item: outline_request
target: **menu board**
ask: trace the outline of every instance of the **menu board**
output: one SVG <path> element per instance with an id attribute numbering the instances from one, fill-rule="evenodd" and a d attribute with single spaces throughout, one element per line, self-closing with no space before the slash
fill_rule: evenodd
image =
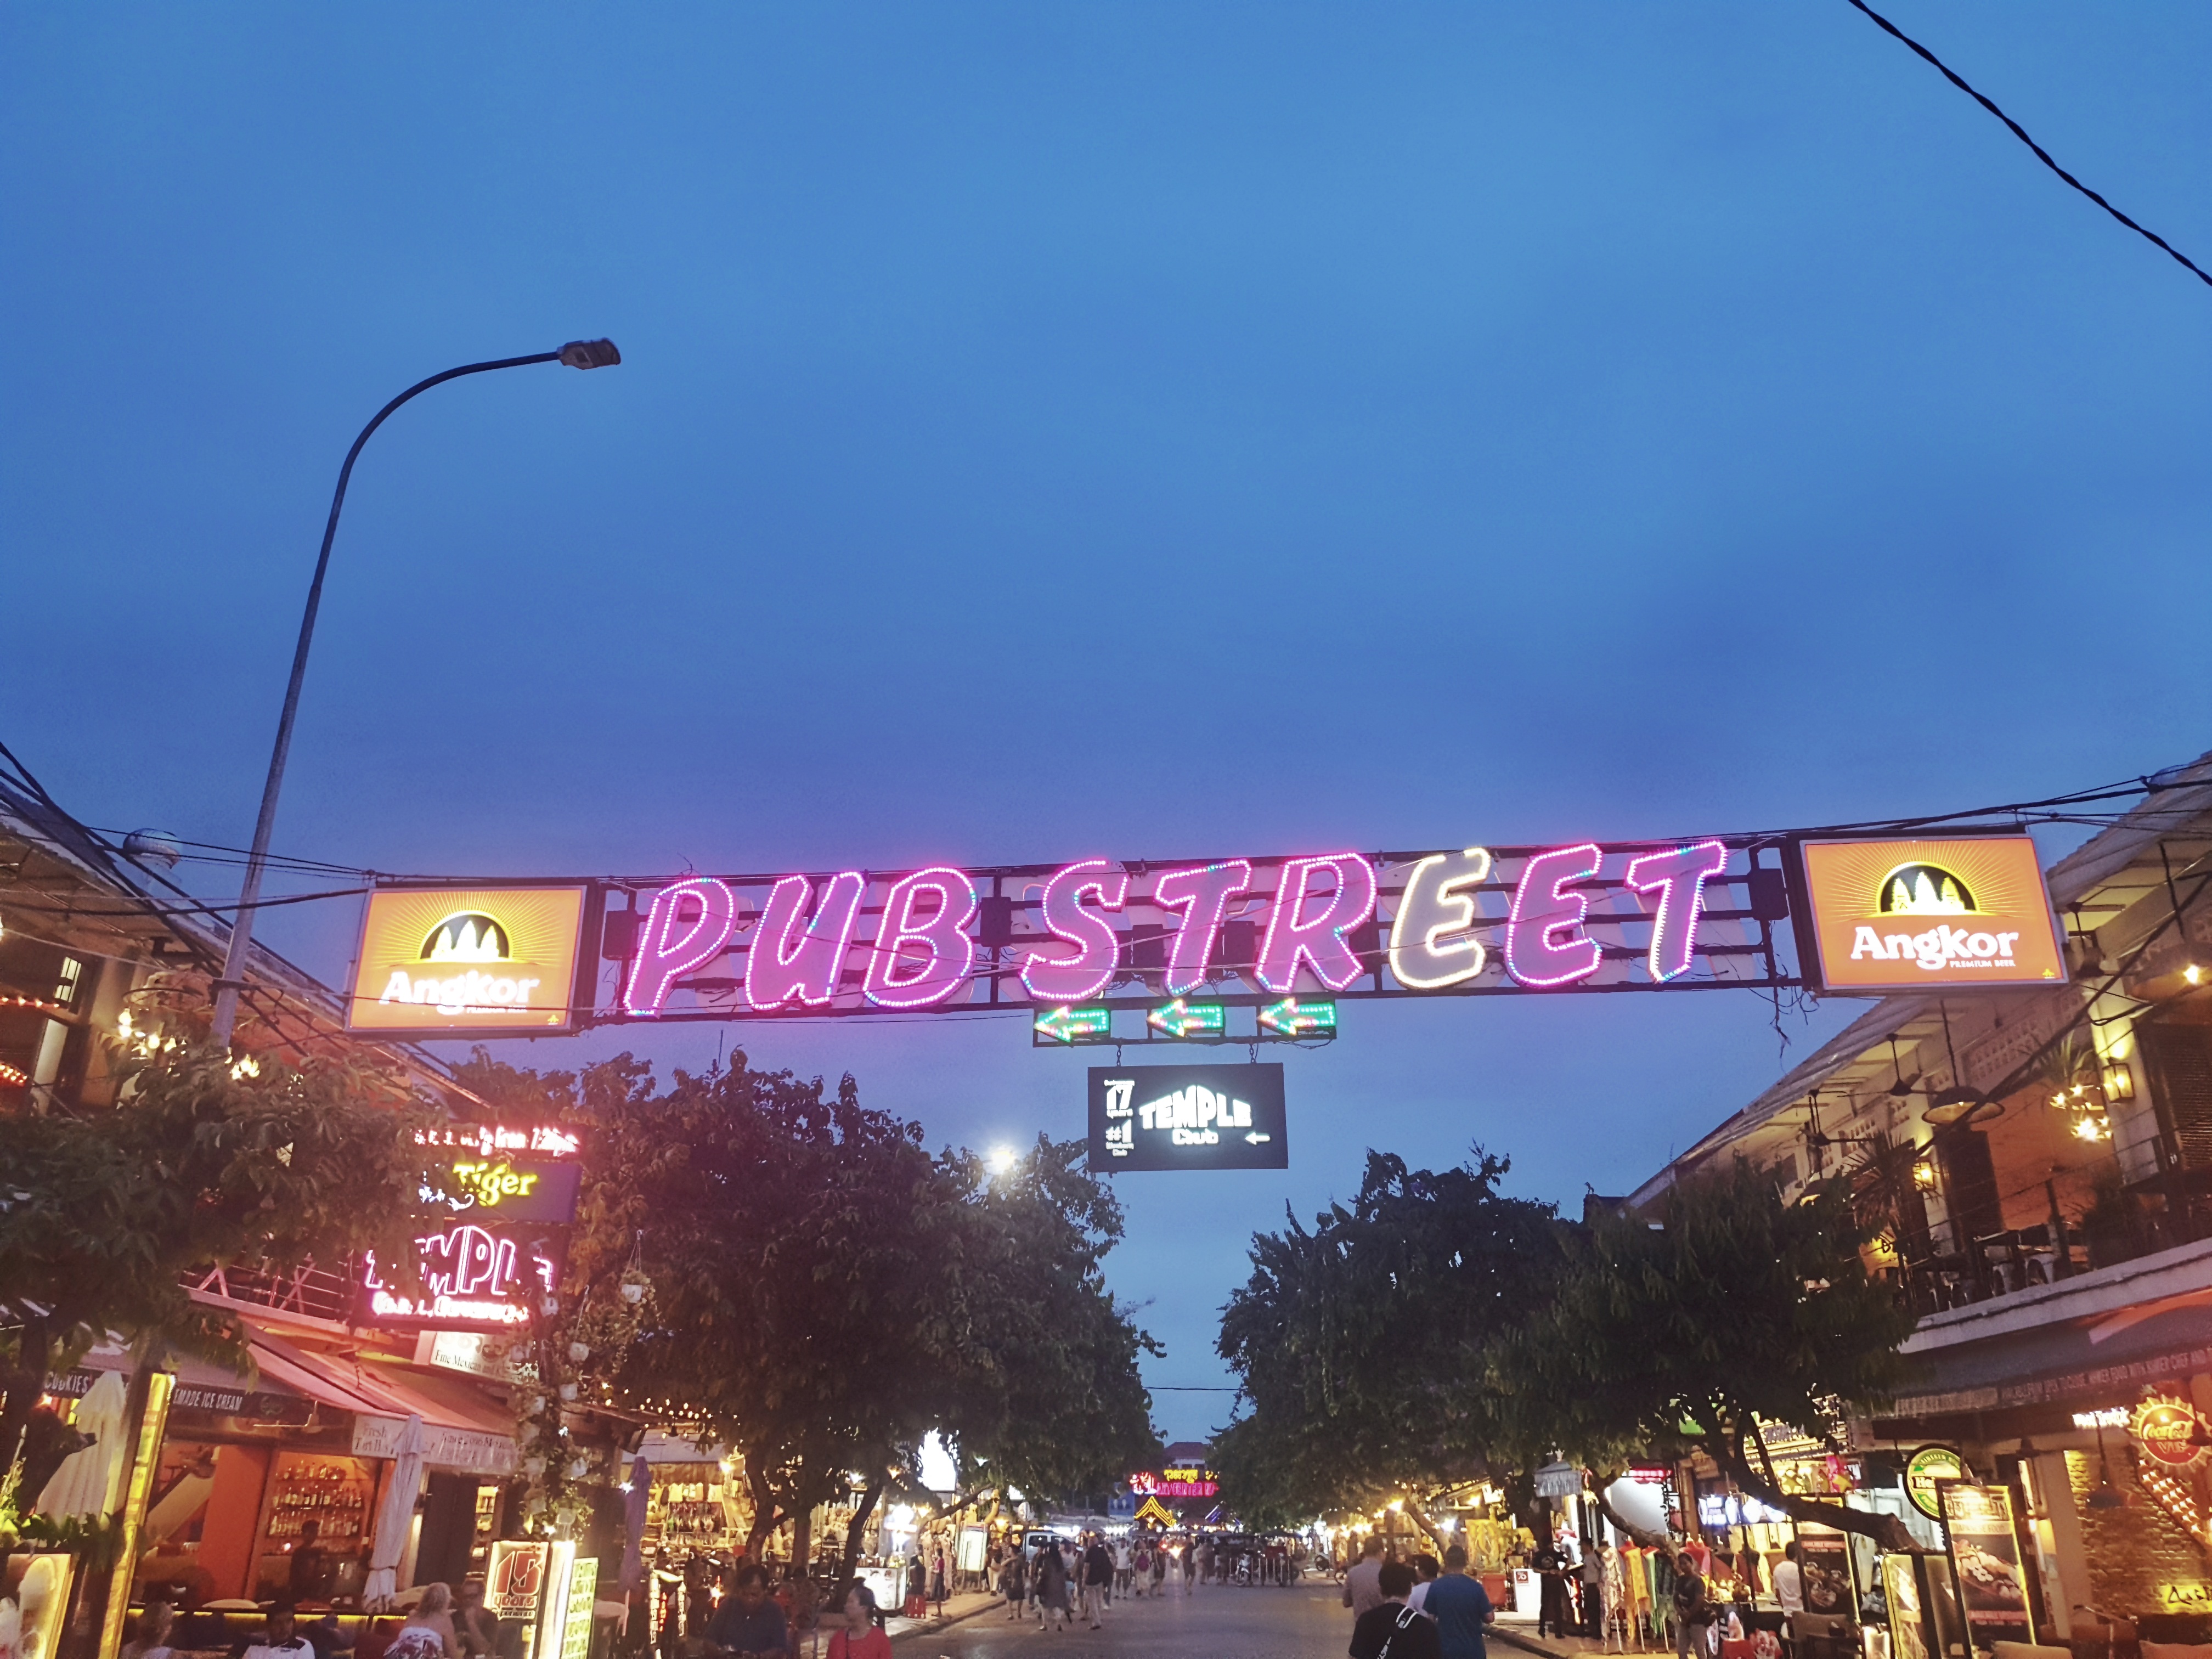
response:
<path id="1" fill-rule="evenodd" d="M 1944 1481 L 1940 1486 L 1944 1522 L 1971 1644 L 1980 1648 L 1999 1640 L 2033 1644 L 2035 1640 L 2008 1489 L 1960 1481 Z"/>
<path id="2" fill-rule="evenodd" d="M 1856 1619 L 1856 1598 L 1854 1590 L 1848 1538 L 1843 1533 L 1823 1528 L 1800 1527 L 1797 1533 L 1802 1604 L 1807 1613 Z"/>
<path id="3" fill-rule="evenodd" d="M 570 1567 L 567 1589 L 565 1621 L 557 1656 L 548 1650 L 547 1659 L 589 1659 L 593 1628 L 598 1564 L 596 1558 L 577 1559 Z"/>
<path id="4" fill-rule="evenodd" d="M 1882 1580 L 1888 1615 L 1891 1659 L 1929 1659 L 1929 1650 L 1915 1557 L 1905 1553 L 1891 1553 L 1881 1557 Z"/>

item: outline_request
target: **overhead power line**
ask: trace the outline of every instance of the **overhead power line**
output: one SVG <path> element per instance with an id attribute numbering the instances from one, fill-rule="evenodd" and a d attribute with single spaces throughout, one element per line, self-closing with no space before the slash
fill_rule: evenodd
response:
<path id="1" fill-rule="evenodd" d="M 2212 276 L 2152 230 L 2136 222 L 2058 164 L 2014 119 L 1938 58 L 1931 51 L 1905 33 L 1862 0 L 1848 1 L 1889 34 L 1905 45 L 2005 125 L 2053 173 L 2121 223 L 2151 241 L 2209 286 L 2212 286 Z"/>

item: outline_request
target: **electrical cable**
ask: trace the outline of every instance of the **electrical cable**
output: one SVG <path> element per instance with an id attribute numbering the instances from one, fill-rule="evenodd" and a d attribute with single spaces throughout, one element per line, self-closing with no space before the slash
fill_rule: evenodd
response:
<path id="1" fill-rule="evenodd" d="M 2013 118 L 1948 67 L 1929 49 L 1905 33 L 1862 0 L 1847 2 L 1942 73 L 1947 79 L 2002 122 L 2021 142 L 2027 145 L 2046 167 L 2124 226 L 2152 242 L 2209 286 L 2212 286 L 2212 276 L 2159 235 L 2136 222 L 2059 165 Z"/>

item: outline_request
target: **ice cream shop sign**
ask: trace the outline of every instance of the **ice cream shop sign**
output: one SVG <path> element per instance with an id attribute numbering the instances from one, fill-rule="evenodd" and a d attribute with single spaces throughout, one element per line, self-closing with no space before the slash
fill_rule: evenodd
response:
<path id="1" fill-rule="evenodd" d="M 2064 961 L 2031 842 L 2018 834 L 1934 841 L 1720 836 L 1666 842 L 1231 856 L 1200 861 L 1085 858 L 1049 865 L 501 884 L 381 885 L 369 895 L 348 1003 L 354 1030 L 409 1036 L 548 1035 L 609 1022 L 891 1016 L 1028 1007 L 1073 1030 L 1066 1012 L 1157 1008 L 1237 1006 L 1281 1009 L 1284 1000 L 1807 986 L 1873 995 L 1905 986 L 2038 984 L 2063 978 Z"/>

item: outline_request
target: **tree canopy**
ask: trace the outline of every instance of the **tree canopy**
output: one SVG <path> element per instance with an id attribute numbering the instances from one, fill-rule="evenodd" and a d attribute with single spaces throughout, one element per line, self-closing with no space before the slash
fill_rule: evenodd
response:
<path id="1" fill-rule="evenodd" d="M 271 1059 L 240 1064 L 204 1048 L 134 1044 L 118 1059 L 119 1105 L 10 1115 L 0 1133 L 0 1285 L 4 1307 L 0 1445 L 27 1447 L 21 1490 L 34 1495 L 70 1445 L 36 1407 L 47 1375 L 110 1334 L 242 1364 L 245 1331 L 234 1315 L 195 1300 L 183 1280 L 220 1267 L 290 1271 L 375 1249 L 383 1261 L 406 1261 L 436 1173 L 414 1133 L 429 1115 L 398 1076 L 354 1059 L 309 1058 L 295 1070 Z"/>
<path id="2" fill-rule="evenodd" d="M 1606 1479 L 1638 1460 L 1705 1451 L 1742 1491 L 1797 1517 L 1871 1535 L 1894 1547 L 1911 1547 L 1895 1519 L 1784 1492 L 1775 1479 L 1755 1429 L 1762 1421 L 1823 1437 L 1840 1407 L 1869 1410 L 1881 1403 L 1900 1372 L 1897 1349 L 1913 1323 L 1889 1291 L 1866 1272 L 1859 1249 L 1867 1238 L 1842 1194 L 1823 1193 L 1785 1205 L 1770 1179 L 1743 1167 L 1677 1183 L 1655 1219 L 1626 1214 L 1606 1215 L 1570 1242 L 1564 1269 L 1543 1304 L 1494 1347 L 1491 1379 L 1504 1427 L 1529 1455 L 1556 1449 Z"/>
<path id="3" fill-rule="evenodd" d="M 994 1179 L 971 1153 L 926 1152 L 921 1126 L 864 1106 L 849 1074 L 837 1086 L 752 1067 L 740 1053 L 727 1068 L 656 1089 L 647 1069 L 627 1055 L 574 1077 L 520 1073 L 480 1054 L 464 1079 L 491 1102 L 562 1110 L 587 1123 L 586 1186 L 562 1297 L 580 1334 L 617 1304 L 623 1276 L 639 1274 L 651 1289 L 617 1344 L 586 1340 L 601 1398 L 684 1419 L 742 1453 L 753 1506 L 752 1546 L 860 1478 L 863 1519 L 894 1470 L 913 1471 L 927 1431 L 945 1432 L 974 1484 L 1049 1495 L 1139 1461 L 1154 1444 L 1136 1358 L 1146 1340 L 1103 1287 L 1099 1262 L 1121 1233 L 1120 1210 L 1105 1188 L 1079 1168 L 1080 1147 L 1043 1140 L 1013 1171 Z"/>
<path id="4" fill-rule="evenodd" d="M 1498 1188 L 1510 1164 L 1478 1148 L 1469 1164 L 1440 1171 L 1411 1169 L 1396 1155 L 1370 1151 L 1358 1198 L 1319 1213 L 1310 1231 L 1291 1215 L 1285 1232 L 1255 1236 L 1250 1278 L 1224 1309 L 1218 1350 L 1238 1374 L 1250 1407 L 1215 1443 L 1225 1495 L 1246 1520 L 1259 1525 L 1323 1510 L 1369 1508 L 1380 1497 L 1403 1496 L 1418 1521 L 1421 1494 L 1486 1474 L 1501 1431 L 1486 1375 L 1486 1346 L 1536 1300 L 1559 1262 L 1557 1223 L 1551 1206 L 1503 1195 Z"/>

